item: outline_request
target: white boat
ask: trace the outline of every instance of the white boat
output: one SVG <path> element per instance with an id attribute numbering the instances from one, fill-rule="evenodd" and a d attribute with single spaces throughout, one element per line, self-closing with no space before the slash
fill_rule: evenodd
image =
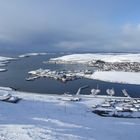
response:
<path id="1" fill-rule="evenodd" d="M 80 101 L 81 99 L 82 98 L 71 96 L 73 97 L 68 97 L 70 96 L 66 97 L 63 97 L 59 98 L 60 100 L 65 101 Z"/>
<path id="2" fill-rule="evenodd" d="M 92 105 L 92 108 L 97 108 L 97 105 Z"/>
<path id="3" fill-rule="evenodd" d="M 32 81 L 38 78 L 38 76 L 34 76 L 32 77 L 26 78 L 26 81 Z"/>
<path id="4" fill-rule="evenodd" d="M 74 96 L 68 92 L 64 92 L 64 95 L 70 97 Z"/>
<path id="5" fill-rule="evenodd" d="M 140 99 L 137 99 L 137 103 L 140 103 Z"/>
<path id="6" fill-rule="evenodd" d="M 124 102 L 130 102 L 132 100 L 128 99 L 124 99 Z"/>
<path id="7" fill-rule="evenodd" d="M 101 104 L 101 107 L 110 107 L 112 106 L 108 103 L 105 103 Z"/>
<path id="8" fill-rule="evenodd" d="M 136 108 L 132 108 L 134 107 L 130 108 L 130 111 L 137 112 L 139 110 Z"/>
<path id="9" fill-rule="evenodd" d="M 139 109 L 140 108 L 140 104 L 134 104 L 134 107 Z"/>
<path id="10" fill-rule="evenodd" d="M 115 109 L 118 111 L 122 112 L 123 111 L 123 107 L 116 106 Z"/>
<path id="11" fill-rule="evenodd" d="M 111 96 L 115 95 L 115 92 L 113 88 L 112 89 L 108 89 L 106 90 L 107 94 Z"/>
<path id="12" fill-rule="evenodd" d="M 70 99 L 72 100 L 70 101 L 80 101 L 82 99 L 78 97 L 74 97 Z"/>

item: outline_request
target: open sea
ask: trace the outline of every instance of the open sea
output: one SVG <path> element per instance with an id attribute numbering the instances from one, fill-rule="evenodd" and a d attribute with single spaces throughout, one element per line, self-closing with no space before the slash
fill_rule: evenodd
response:
<path id="1" fill-rule="evenodd" d="M 5 68 L 9 70 L 5 72 L 0 72 L 0 86 L 11 87 L 16 89 L 20 91 L 32 92 L 46 94 L 62 94 L 65 92 L 70 92 L 70 94 L 74 94 L 77 92 L 78 88 L 85 85 L 89 85 L 89 88 L 85 89 L 83 89 L 81 93 L 84 94 L 90 94 L 90 90 L 97 87 L 97 84 L 100 90 L 101 88 L 101 93 L 99 94 L 106 94 L 106 89 L 109 88 L 113 88 L 116 92 L 116 96 L 124 96 L 121 92 L 122 89 L 126 89 L 129 94 L 133 97 L 140 97 L 140 87 L 139 85 L 121 84 L 106 82 L 96 80 L 84 79 L 85 78 L 72 81 L 70 81 L 66 83 L 62 83 L 62 82 L 47 78 L 40 78 L 33 81 L 26 81 L 25 78 L 28 77 L 28 72 L 32 70 L 35 70 L 40 68 L 44 69 L 59 70 L 64 70 L 93 69 L 93 68 L 78 64 L 71 65 L 63 64 L 44 64 L 43 61 L 46 61 L 53 57 L 58 57 L 63 55 L 65 54 L 47 54 L 49 55 L 39 56 L 33 56 L 25 58 L 20 58 L 16 60 L 11 62 L 10 62 Z"/>

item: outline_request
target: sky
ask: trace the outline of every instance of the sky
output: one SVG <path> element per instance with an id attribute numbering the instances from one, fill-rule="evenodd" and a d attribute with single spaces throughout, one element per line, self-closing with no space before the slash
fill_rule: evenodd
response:
<path id="1" fill-rule="evenodd" d="M 68 52 L 72 51 L 83 52 L 140 52 L 140 0 L 0 0 L 0 51 L 46 51 L 51 52 L 64 51 Z"/>

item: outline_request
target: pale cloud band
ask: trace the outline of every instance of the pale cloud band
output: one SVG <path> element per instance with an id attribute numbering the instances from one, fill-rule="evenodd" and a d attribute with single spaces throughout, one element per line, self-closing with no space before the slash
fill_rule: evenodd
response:
<path id="1" fill-rule="evenodd" d="M 116 51 L 136 52 L 140 51 L 140 20 L 139 22 L 140 16 L 139 14 L 140 10 L 139 6 L 140 2 L 137 0 L 113 0 L 104 0 L 106 1 L 98 0 L 46 0 L 41 1 L 37 0 L 13 0 L 15 1 L 7 0 L 1 0 L 0 3 L 0 49 L 6 49 L 6 47 L 12 49 L 26 50 L 30 49 L 34 50 L 55 51 L 87 51 L 98 51 L 100 52 L 107 51 L 111 52 Z"/>

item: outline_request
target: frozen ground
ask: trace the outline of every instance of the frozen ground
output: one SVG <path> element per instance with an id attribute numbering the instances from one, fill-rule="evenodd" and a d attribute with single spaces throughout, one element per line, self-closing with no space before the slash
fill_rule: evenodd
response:
<path id="1" fill-rule="evenodd" d="M 90 112 L 90 106 L 97 103 L 103 101 L 103 99 L 87 98 L 85 95 L 80 102 L 75 102 L 63 101 L 59 99 L 66 98 L 60 95 L 44 95 L 27 93 L 11 91 L 10 89 L 1 88 L 0 92 L 5 93 L 9 92 L 23 99 L 19 103 L 15 104 L 3 102 L 0 102 L 0 140 L 130 140 L 134 139 L 135 140 L 139 140 L 140 136 L 139 130 L 140 128 L 140 120 L 138 119 L 109 118 L 105 117 L 101 117 L 94 114 Z"/>
<path id="2" fill-rule="evenodd" d="M 56 58 L 52 58 L 49 60 L 54 61 L 61 61 L 65 63 L 70 63 L 68 62 L 75 63 L 86 63 L 93 60 L 101 60 L 107 62 L 140 62 L 140 54 L 117 54 L 119 53 L 115 54 L 116 53 L 112 54 L 108 53 L 100 54 L 94 53 L 96 54 L 92 53 L 87 53 L 89 54 L 77 54 L 67 55 L 60 57 Z"/>

